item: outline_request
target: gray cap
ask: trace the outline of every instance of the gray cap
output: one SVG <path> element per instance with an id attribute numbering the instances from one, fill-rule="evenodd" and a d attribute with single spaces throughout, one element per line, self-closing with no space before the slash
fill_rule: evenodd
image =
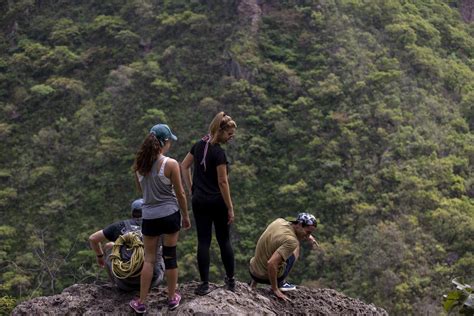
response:
<path id="1" fill-rule="evenodd" d="M 143 205 L 143 200 L 141 197 L 140 199 L 136 199 L 136 200 L 132 202 L 131 207 L 131 211 L 133 212 L 135 210 L 141 210 Z"/>
<path id="2" fill-rule="evenodd" d="M 143 202 L 144 202 L 142 198 L 138 199 L 137 199 L 131 203 L 131 214 L 132 218 L 141 218 L 142 216 L 142 212 Z"/>

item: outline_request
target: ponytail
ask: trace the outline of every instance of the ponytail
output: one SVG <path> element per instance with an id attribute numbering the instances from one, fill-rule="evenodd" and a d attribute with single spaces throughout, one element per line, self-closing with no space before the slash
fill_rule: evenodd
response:
<path id="1" fill-rule="evenodd" d="M 236 129 L 237 125 L 233 119 L 228 115 L 224 112 L 222 111 L 217 114 L 216 115 L 211 122 L 209 128 L 209 134 L 212 140 L 213 139 L 214 139 L 218 132 L 222 130 L 225 130 L 232 127 Z"/>
<path id="2" fill-rule="evenodd" d="M 222 111 L 215 115 L 215 116 L 211 122 L 209 127 L 209 131 L 207 135 L 205 135 L 202 139 L 206 144 L 204 150 L 203 157 L 200 163 L 203 166 L 205 172 L 206 170 L 206 158 L 209 146 L 209 143 L 213 143 L 216 141 L 218 133 L 232 127 L 235 128 L 238 126 L 236 124 L 229 115 L 225 114 L 226 113 Z"/>
<path id="3" fill-rule="evenodd" d="M 151 170 L 153 165 L 161 151 L 162 145 L 161 143 L 154 134 L 150 133 L 145 139 L 142 144 L 140 148 L 136 154 L 134 163 L 133 167 L 133 171 L 138 173 L 144 176 L 148 174 Z"/>

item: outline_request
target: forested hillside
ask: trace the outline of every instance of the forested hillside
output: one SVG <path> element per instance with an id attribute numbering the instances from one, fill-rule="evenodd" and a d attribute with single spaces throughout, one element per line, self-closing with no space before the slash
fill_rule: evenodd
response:
<path id="1" fill-rule="evenodd" d="M 316 235 L 322 247 L 318 252 L 306 248 L 289 282 L 331 288 L 382 307 L 393 315 L 440 313 L 441 295 L 450 288 L 450 280 L 456 276 L 474 282 L 474 136 L 474 29 L 472 5 L 463 0 L 233 0 L 80 0 L 9 0 L 0 2 L 0 297 L 1 307 L 8 309 L 17 300 L 56 293 L 70 285 L 107 277 L 96 265 L 94 253 L 88 249 L 87 235 L 129 214 L 129 203 L 137 197 L 131 167 L 136 150 L 152 125 L 161 121 L 170 125 L 179 138 L 169 155 L 181 161 L 192 144 L 204 134 L 212 117 L 222 109 L 238 122 L 237 138 L 225 148 L 231 161 L 230 178 L 236 216 L 233 234 L 239 281 L 248 280 L 247 264 L 259 236 L 268 222 L 306 210 L 318 216 L 320 223 Z M 179 250 L 180 281 L 198 280 L 195 255 L 196 233 L 194 228 L 182 234 Z M 224 277 L 216 244 L 210 281 L 217 282 Z"/>

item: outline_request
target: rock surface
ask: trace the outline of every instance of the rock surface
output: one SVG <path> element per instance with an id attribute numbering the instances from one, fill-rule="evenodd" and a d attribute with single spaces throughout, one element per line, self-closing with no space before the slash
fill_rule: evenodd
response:
<path id="1" fill-rule="evenodd" d="M 348 297 L 334 290 L 328 289 L 309 288 L 302 286 L 291 292 L 287 293 L 292 302 L 285 302 L 278 300 L 272 295 L 269 287 L 262 285 L 256 291 L 252 291 L 248 285 L 244 283 L 237 282 L 236 293 L 225 290 L 221 285 L 211 284 L 213 291 L 205 296 L 195 296 L 194 291 L 198 284 L 197 281 L 179 285 L 179 290 L 183 298 L 179 307 L 174 311 L 168 311 L 165 286 L 161 285 L 156 289 L 152 290 L 149 297 L 147 315 L 164 314 L 189 315 L 230 314 L 267 314 L 271 315 L 290 314 L 335 315 L 389 315 L 386 311 L 373 305 L 369 305 L 359 300 Z M 88 315 L 107 314 L 134 315 L 133 311 L 128 305 L 129 300 L 139 293 L 129 293 L 121 292 L 111 285 L 107 284 L 76 284 L 67 288 L 60 294 L 47 297 L 38 297 L 20 304 L 13 310 L 12 315 Z"/>
<path id="2" fill-rule="evenodd" d="M 250 29 L 252 34 L 255 35 L 258 33 L 262 12 L 257 0 L 241 0 L 238 6 L 238 12 L 240 17 L 245 20 L 249 20 L 250 24 Z"/>

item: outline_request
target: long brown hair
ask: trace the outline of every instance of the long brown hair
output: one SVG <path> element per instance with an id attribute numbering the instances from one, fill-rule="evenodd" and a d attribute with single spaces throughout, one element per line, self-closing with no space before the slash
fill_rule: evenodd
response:
<path id="1" fill-rule="evenodd" d="M 140 148 L 136 154 L 133 167 L 133 171 L 136 172 L 138 171 L 141 175 L 145 176 L 151 171 L 152 167 L 158 156 L 161 152 L 161 146 L 159 141 L 154 134 L 150 133 L 144 140 Z"/>
<path id="2" fill-rule="evenodd" d="M 217 135 L 219 132 L 227 129 L 232 127 L 236 129 L 237 125 L 233 119 L 228 115 L 224 112 L 222 111 L 215 115 L 209 126 L 209 133 L 211 137 L 211 139 L 215 140 Z"/>

